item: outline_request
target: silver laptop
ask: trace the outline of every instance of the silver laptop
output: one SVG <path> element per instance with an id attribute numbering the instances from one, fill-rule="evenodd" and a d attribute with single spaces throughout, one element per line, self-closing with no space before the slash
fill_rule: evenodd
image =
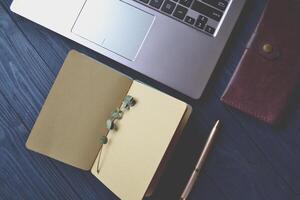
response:
<path id="1" fill-rule="evenodd" d="M 246 0 L 14 0 L 11 6 L 12 11 L 98 52 L 123 64 L 191 97 L 196 99 L 200 97 L 215 67 L 224 47 L 244 5 Z"/>

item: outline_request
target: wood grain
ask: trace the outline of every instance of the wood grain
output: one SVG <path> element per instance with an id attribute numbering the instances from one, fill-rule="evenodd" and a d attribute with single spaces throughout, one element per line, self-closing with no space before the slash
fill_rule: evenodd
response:
<path id="1" fill-rule="evenodd" d="M 188 128 L 184 131 L 186 135 L 195 141 L 183 141 L 181 147 L 189 149 L 195 153 L 180 155 L 188 160 L 195 160 L 197 156 L 195 152 L 200 151 L 211 127 L 218 118 L 223 122 L 223 127 L 201 175 L 191 195 L 192 200 L 200 199 L 215 200 L 280 200 L 284 199 L 295 200 L 300 199 L 300 160 L 298 156 L 300 152 L 299 142 L 300 120 L 300 111 L 299 98 L 295 100 L 294 104 L 284 125 L 279 128 L 272 128 L 235 110 L 229 108 L 221 104 L 219 100 L 240 58 L 264 7 L 266 1 L 256 0 L 249 1 L 245 10 L 205 91 L 203 97 L 199 100 L 192 100 L 151 79 L 144 76 L 46 29 L 10 12 L 9 6 L 13 0 L 2 0 L 0 4 L 0 169 L 0 199 L 104 199 L 110 200 L 118 199 L 90 174 L 29 151 L 25 149 L 25 142 L 39 112 L 68 51 L 73 48 L 93 57 L 133 77 L 143 81 L 172 95 L 184 100 L 193 105 L 194 109 Z M 175 161 L 170 162 L 176 164 L 174 173 L 190 168 Z M 172 173 L 165 177 L 172 181 Z"/>
<path id="2" fill-rule="evenodd" d="M 0 6 L 1 32 L 0 42 L 1 46 L 1 63 L 0 67 L 1 73 L 0 83 L 1 92 L 3 95 L 11 105 L 12 109 L 21 119 L 27 129 L 27 136 L 34 123 L 35 120 L 53 82 L 55 77 L 27 40 L 17 28 L 4 9 Z M 55 194 L 60 195 L 67 199 L 76 199 L 89 197 L 89 199 L 97 199 L 100 195 L 105 196 L 104 190 L 108 196 L 112 196 L 105 188 L 101 190 L 94 188 L 97 186 L 102 185 L 93 178 L 89 173 L 81 171 L 52 160 L 43 157 L 44 163 L 41 163 L 37 170 L 42 170 L 41 174 L 48 174 L 46 180 L 51 177 L 58 177 L 57 181 L 49 179 L 49 182 L 53 184 L 56 187 Z M 23 148 L 25 144 L 25 137 L 21 145 Z M 72 198 L 66 198 L 72 193 L 74 194 Z M 97 192 L 101 194 L 96 195 Z M 101 193 L 97 191 L 102 191 Z"/>

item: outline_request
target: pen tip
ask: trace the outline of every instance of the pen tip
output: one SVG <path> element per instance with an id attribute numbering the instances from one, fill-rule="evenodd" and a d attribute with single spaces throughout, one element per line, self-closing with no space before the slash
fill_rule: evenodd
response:
<path id="1" fill-rule="evenodd" d="M 220 123 L 221 123 L 219 119 L 218 122 L 217 120 L 214 126 L 214 129 L 218 129 L 220 127 Z"/>

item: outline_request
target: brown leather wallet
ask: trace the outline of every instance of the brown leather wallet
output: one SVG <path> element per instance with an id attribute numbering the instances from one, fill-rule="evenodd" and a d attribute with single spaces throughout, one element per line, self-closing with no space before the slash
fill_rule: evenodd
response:
<path id="1" fill-rule="evenodd" d="M 281 118 L 289 103 L 290 98 L 293 94 L 300 79 L 300 0 L 269 0 L 266 8 L 254 33 L 251 38 L 236 70 L 230 82 L 221 99 L 224 103 L 238 109 L 270 124 L 276 124 Z"/>

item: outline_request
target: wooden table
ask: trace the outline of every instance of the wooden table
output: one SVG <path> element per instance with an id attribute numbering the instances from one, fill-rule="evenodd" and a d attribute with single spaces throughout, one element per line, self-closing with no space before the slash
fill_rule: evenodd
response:
<path id="1" fill-rule="evenodd" d="M 25 145 L 26 140 L 67 53 L 71 49 L 76 49 L 133 77 L 162 90 L 191 104 L 194 109 L 190 122 L 185 131 L 185 136 L 180 145 L 191 148 L 179 156 L 192 161 L 181 164 L 177 164 L 175 157 L 171 163 L 180 177 L 176 179 L 185 180 L 193 163 L 201 150 L 211 128 L 217 118 L 222 121 L 223 127 L 201 175 L 190 197 L 194 200 L 294 200 L 300 199 L 300 111 L 299 97 L 294 99 L 288 116 L 280 128 L 273 128 L 246 115 L 222 105 L 219 100 L 243 52 L 247 42 L 256 24 L 265 5 L 265 0 L 249 0 L 245 10 L 208 85 L 203 97 L 199 100 L 192 100 L 160 84 L 113 61 L 12 13 L 9 9 L 12 0 L 1 0 L 0 5 L 0 199 L 10 200 L 17 199 L 36 200 L 49 199 L 98 199 L 109 200 L 117 198 L 89 173 L 26 150 Z M 174 180 L 170 174 L 165 176 L 164 180 Z"/>

